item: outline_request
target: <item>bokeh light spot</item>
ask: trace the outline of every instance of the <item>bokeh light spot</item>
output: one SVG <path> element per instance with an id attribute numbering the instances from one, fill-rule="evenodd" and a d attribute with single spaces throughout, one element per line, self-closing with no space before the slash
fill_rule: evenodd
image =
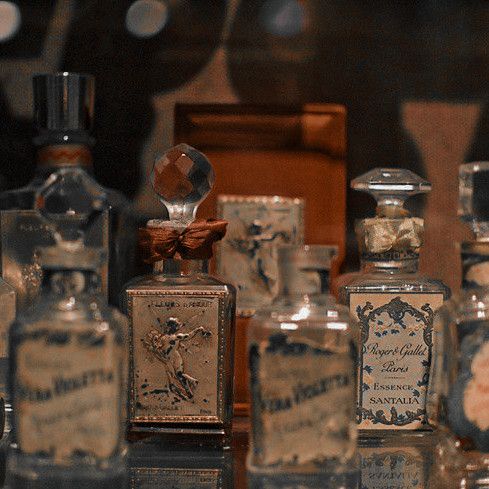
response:
<path id="1" fill-rule="evenodd" d="M 150 38 L 161 32 L 165 26 L 168 20 L 168 8 L 166 4 L 158 0 L 136 0 L 129 8 L 126 14 L 126 27 L 130 33 L 139 38 Z"/>
<path id="2" fill-rule="evenodd" d="M 10 40 L 18 31 L 20 27 L 21 23 L 21 15 L 20 10 L 18 6 L 12 2 L 6 1 L 0 1 L 0 42 L 4 42 Z"/>
<path id="3" fill-rule="evenodd" d="M 306 18 L 306 12 L 304 6 L 297 0 L 267 0 L 263 5 L 260 14 L 260 19 L 265 30 L 272 34 L 280 36 L 289 37 L 299 34 L 304 29 Z"/>

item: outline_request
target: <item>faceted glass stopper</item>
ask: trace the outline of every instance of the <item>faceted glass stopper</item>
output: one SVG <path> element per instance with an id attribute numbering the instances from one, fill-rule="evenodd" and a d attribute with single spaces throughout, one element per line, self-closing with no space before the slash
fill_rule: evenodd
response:
<path id="1" fill-rule="evenodd" d="M 377 200 L 378 208 L 395 207 L 402 209 L 406 199 L 414 195 L 422 193 L 428 193 L 431 189 L 431 184 L 414 173 L 409 170 L 400 168 L 376 168 L 352 180 L 351 184 L 351 188 L 369 193 Z"/>
<path id="2" fill-rule="evenodd" d="M 96 217 L 108 207 L 106 194 L 101 186 L 82 169 L 74 168 L 61 169 L 51 175 L 37 192 L 36 197 L 35 207 L 40 213 L 53 227 L 54 236 L 57 242 L 76 242 L 82 244 L 85 232 Z"/>
<path id="3" fill-rule="evenodd" d="M 151 183 L 155 192 L 168 211 L 170 220 L 174 226 L 186 226 L 194 220 L 198 205 L 202 202 L 210 191 L 214 183 L 215 175 L 211 164 L 204 154 L 186 144 L 179 144 L 166 152 L 156 159 L 151 175 Z"/>
<path id="4" fill-rule="evenodd" d="M 471 162 L 473 163 L 462 164 L 459 169 L 459 202 L 458 215 L 464 221 L 469 223 L 478 241 L 489 241 L 489 162 Z"/>

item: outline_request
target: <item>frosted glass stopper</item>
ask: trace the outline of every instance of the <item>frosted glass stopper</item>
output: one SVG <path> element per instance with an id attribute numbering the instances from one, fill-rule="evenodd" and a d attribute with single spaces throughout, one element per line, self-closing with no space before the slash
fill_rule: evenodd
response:
<path id="1" fill-rule="evenodd" d="M 205 198 L 212 188 L 215 178 L 214 171 L 210 162 L 204 154 L 186 144 L 180 144 L 171 148 L 156 159 L 151 175 L 151 183 L 155 192 L 168 211 L 171 226 L 178 227 L 186 227 L 194 220 L 198 206 Z"/>
<path id="2" fill-rule="evenodd" d="M 489 162 L 474 162 L 462 164 L 459 169 L 459 201 L 458 214 L 461 219 L 469 224 L 476 237 L 476 241 L 489 241 Z"/>
<path id="3" fill-rule="evenodd" d="M 391 217 L 398 215 L 405 215 L 408 213 L 403 208 L 405 200 L 410 197 L 417 194 L 430 192 L 431 188 L 431 184 L 411 171 L 406 169 L 398 168 L 376 168 L 358 177 L 351 181 L 351 188 L 369 193 L 377 200 L 377 205 L 378 213 L 387 214 Z"/>
<path id="4" fill-rule="evenodd" d="M 83 246 L 84 235 L 90 225 L 108 206 L 106 194 L 98 183 L 83 170 L 78 168 L 68 168 L 59 170 L 51 175 L 36 193 L 35 207 L 53 228 L 53 234 L 58 244 Z"/>

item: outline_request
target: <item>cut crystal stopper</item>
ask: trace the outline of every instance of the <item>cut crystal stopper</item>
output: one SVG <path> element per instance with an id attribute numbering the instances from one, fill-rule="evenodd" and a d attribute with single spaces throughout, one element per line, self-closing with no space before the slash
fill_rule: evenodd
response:
<path id="1" fill-rule="evenodd" d="M 215 178 L 214 171 L 211 164 L 205 155 L 186 144 L 180 144 L 168 150 L 156 159 L 151 175 L 151 183 L 155 192 L 168 211 L 171 225 L 175 227 L 186 227 L 194 220 L 198 206 L 205 198 L 212 188 Z"/>
<path id="2" fill-rule="evenodd" d="M 476 241 L 489 241 L 489 162 L 473 162 L 460 165 L 459 171 L 459 201 L 458 214 L 461 219 L 469 224 L 476 236 Z"/>
<path id="3" fill-rule="evenodd" d="M 351 188 L 369 193 L 377 200 L 378 211 L 385 213 L 392 217 L 399 215 L 405 215 L 406 211 L 403 208 L 405 200 L 410 197 L 417 194 L 430 192 L 431 188 L 431 184 L 411 171 L 406 169 L 396 168 L 376 168 L 358 177 L 351 181 Z M 387 208 L 391 209 L 386 212 Z"/>
<path id="4" fill-rule="evenodd" d="M 78 248 L 83 247 L 84 234 L 91 224 L 108 206 L 106 194 L 101 186 L 83 170 L 78 168 L 68 168 L 59 170 L 51 175 L 37 192 L 36 197 L 35 207 L 53 228 L 53 234 L 57 244 L 65 247 Z"/>

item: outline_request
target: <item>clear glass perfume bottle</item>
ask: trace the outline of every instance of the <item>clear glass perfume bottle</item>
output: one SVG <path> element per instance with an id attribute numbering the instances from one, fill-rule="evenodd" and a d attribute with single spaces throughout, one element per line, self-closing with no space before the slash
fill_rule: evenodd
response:
<path id="1" fill-rule="evenodd" d="M 304 246 L 285 245 L 278 247 L 279 267 L 279 294 L 272 305 L 258 311 L 252 320 L 248 332 L 252 428 L 248 464 L 249 471 L 264 473 L 291 472 L 305 473 L 326 472 L 335 473 L 352 469 L 356 448 L 356 432 L 355 407 L 357 335 L 347 308 L 337 305 L 327 290 L 331 258 L 337 251 L 335 247 L 318 245 Z"/>
<path id="2" fill-rule="evenodd" d="M 429 381 L 429 371 L 432 355 L 432 337 L 433 319 L 435 312 L 449 296 L 449 288 L 439 281 L 418 275 L 418 260 L 424 225 L 422 218 L 411 217 L 403 202 L 412 195 L 428 192 L 431 188 L 430 184 L 410 171 L 403 169 L 380 168 L 371 171 L 353 180 L 352 188 L 370 193 L 377 201 L 376 217 L 357 221 L 356 229 L 361 255 L 361 273 L 340 288 L 340 302 L 348 306 L 353 317 L 359 322 L 361 335 L 357 408 L 358 421 L 361 437 L 376 437 L 397 436 L 401 433 L 421 433 L 429 429 L 426 418 L 426 394 Z"/>
<path id="3" fill-rule="evenodd" d="M 462 290 L 440 309 L 435 320 L 435 347 L 428 407 L 429 422 L 443 433 L 440 453 L 447 466 L 489 470 L 489 275 L 489 197 L 487 190 L 489 183 L 489 162 L 478 162 L 461 165 L 459 172 L 459 217 L 470 225 L 475 235 L 475 240 L 462 243 L 461 254 L 463 269 Z"/>
<path id="4" fill-rule="evenodd" d="M 125 371 L 127 360 L 124 338 L 127 327 L 126 320 L 117 310 L 110 308 L 100 291 L 100 281 L 97 271 L 104 254 L 102 249 L 85 246 L 85 232 L 107 206 L 106 198 L 102 188 L 81 169 L 60 169 L 37 191 L 36 208 L 45 219 L 48 227 L 52 228 L 56 245 L 39 249 L 40 262 L 44 272 L 41 298 L 32 308 L 20 315 L 9 330 L 9 388 L 13 405 L 13 444 L 8 457 L 8 471 L 21 479 L 37 479 L 55 475 L 64 478 L 95 478 L 115 476 L 124 470 L 125 443 L 124 435 L 127 375 Z"/>
<path id="5" fill-rule="evenodd" d="M 167 208 L 170 220 L 150 220 L 145 229 L 140 230 L 141 242 L 147 254 L 147 263 L 154 263 L 154 273 L 134 279 L 127 285 L 123 294 L 123 306 L 130 318 L 130 377 L 129 430 L 131 439 L 153 434 L 169 437 L 177 436 L 174 441 L 206 443 L 226 446 L 230 440 L 233 405 L 233 365 L 235 310 L 235 288 L 207 274 L 207 260 L 212 254 L 212 242 L 223 237 L 226 224 L 222 221 L 194 221 L 197 206 L 211 190 L 214 180 L 214 174 L 211 164 L 203 154 L 185 144 L 179 144 L 156 159 L 151 178 L 153 189 Z M 217 226 L 219 230 L 215 232 L 210 229 Z"/>
<path id="6" fill-rule="evenodd" d="M 92 156 L 91 151 L 94 141 L 92 136 L 94 103 L 94 78 L 88 75 L 63 72 L 65 73 L 35 75 L 33 79 L 34 99 L 34 120 L 37 132 L 34 142 L 38 149 L 37 163 L 33 180 L 26 187 L 0 193 L 0 217 L 1 263 L 2 277 L 15 288 L 20 310 L 30 306 L 38 295 L 42 280 L 41 266 L 35 251 L 39 246 L 53 245 L 52 236 L 39 214 L 33 209 L 35 194 L 51 173 L 61 168 L 81 168 L 92 174 Z M 133 276 L 133 270 L 136 230 L 130 204 L 122 194 L 114 190 L 104 189 L 107 195 L 110 209 L 101 215 L 88 232 L 87 241 L 90 245 L 105 248 L 110 261 L 99 264 L 103 293 L 109 293 L 111 303 L 116 304 L 123 285 Z"/>

